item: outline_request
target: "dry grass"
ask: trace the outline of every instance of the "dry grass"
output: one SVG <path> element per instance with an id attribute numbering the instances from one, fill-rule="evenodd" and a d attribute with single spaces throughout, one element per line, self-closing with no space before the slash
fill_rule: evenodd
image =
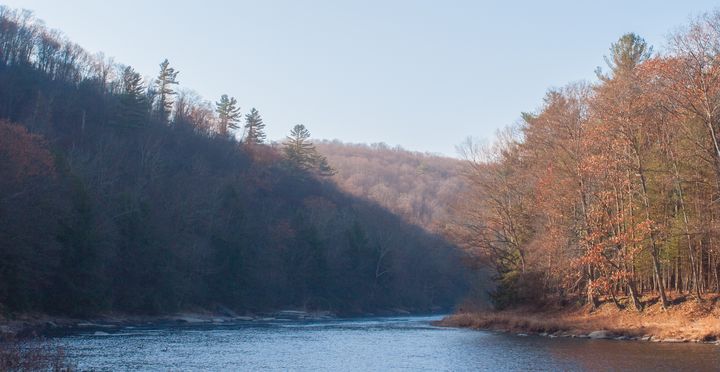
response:
<path id="1" fill-rule="evenodd" d="M 642 313 L 629 309 L 620 310 L 611 302 L 605 302 L 598 309 L 591 311 L 587 308 L 564 308 L 545 310 L 518 309 L 499 311 L 485 311 L 461 313 L 446 317 L 438 325 L 530 333 L 541 333 L 571 335 L 585 335 L 598 330 L 608 330 L 617 336 L 640 337 L 652 336 L 652 339 L 666 340 L 670 339 L 690 341 L 713 341 L 720 340 L 720 295 L 705 295 L 701 304 L 691 298 L 683 296 L 672 296 L 673 305 L 667 310 L 663 310 L 655 297 L 644 297 L 643 302 L 647 305 Z"/>
<path id="2" fill-rule="evenodd" d="M 68 361 L 63 349 L 43 340 L 35 339 L 27 339 L 5 338 L 0 341 L 0 371 L 43 371 L 66 372 L 75 370 L 74 365 Z"/>

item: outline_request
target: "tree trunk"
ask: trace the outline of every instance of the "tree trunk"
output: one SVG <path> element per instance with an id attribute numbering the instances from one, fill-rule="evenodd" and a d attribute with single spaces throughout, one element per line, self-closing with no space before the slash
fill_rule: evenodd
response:
<path id="1" fill-rule="evenodd" d="M 653 228 L 650 232 L 651 248 L 651 253 L 654 269 L 654 273 L 661 302 L 663 309 L 667 309 L 669 306 L 661 273 L 661 268 L 658 253 L 658 248 L 656 240 L 656 234 Z M 643 201 L 645 209 L 646 220 L 651 221 L 650 214 L 650 205 L 647 187 L 647 182 L 641 157 L 637 148 L 635 150 L 638 168 L 638 172 L 640 177 L 643 196 Z"/>
<path id="2" fill-rule="evenodd" d="M 633 305 L 638 312 L 642 312 L 643 310 L 643 306 L 639 298 L 636 287 L 635 281 L 632 279 L 628 281 L 628 285 L 627 285 Z"/>
<path id="3" fill-rule="evenodd" d="M 670 156 L 672 161 L 675 181 L 675 187 L 679 197 L 680 210 L 683 217 L 684 231 L 688 246 L 688 253 L 690 261 L 691 271 L 693 282 L 693 287 L 697 301 L 703 301 L 700 294 L 699 283 L 700 278 L 697 273 L 695 259 L 694 249 L 689 227 L 689 219 L 685 207 L 684 194 L 680 178 L 680 175 L 676 160 L 671 146 L 668 146 Z"/>

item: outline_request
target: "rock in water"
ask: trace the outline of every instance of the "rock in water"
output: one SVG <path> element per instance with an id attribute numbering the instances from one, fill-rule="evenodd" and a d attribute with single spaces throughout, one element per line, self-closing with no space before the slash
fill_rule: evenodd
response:
<path id="1" fill-rule="evenodd" d="M 601 330 L 597 331 L 594 331 L 588 334 L 588 337 L 592 339 L 608 339 L 613 337 L 613 336 L 612 332 L 605 330 Z"/>

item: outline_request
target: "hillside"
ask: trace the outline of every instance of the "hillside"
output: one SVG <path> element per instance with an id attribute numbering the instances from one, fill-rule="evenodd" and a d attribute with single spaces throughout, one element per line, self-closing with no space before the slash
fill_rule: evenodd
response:
<path id="1" fill-rule="evenodd" d="M 448 217 L 448 206 L 452 204 L 454 199 L 464 188 L 464 180 L 461 176 L 463 163 L 459 160 L 430 154 L 408 151 L 398 147 L 391 148 L 384 144 L 375 144 L 371 145 L 343 143 L 339 141 L 323 141 L 316 144 L 319 151 L 324 155 L 338 172 L 332 178 L 342 190 L 356 196 L 375 202 L 402 217 L 408 222 L 422 227 L 429 231 L 438 231 L 439 224 Z"/>
<path id="2" fill-rule="evenodd" d="M 345 193 L 318 171 L 280 151 L 262 143 L 262 136 L 240 142 L 229 131 L 238 124 L 232 100 L 224 96 L 217 105 L 175 91 L 181 76 L 165 60 L 155 81 L 143 81 L 132 68 L 115 63 L 101 55 L 92 55 L 57 32 L 49 30 L 29 14 L 0 7 L 0 225 L 0 313 L 7 315 L 32 312 L 81 316 L 109 312 L 152 314 L 221 306 L 240 312 L 258 312 L 283 308 L 323 309 L 347 314 L 397 308 L 424 311 L 452 306 L 463 293 L 465 284 L 457 250 L 443 239 L 409 223 L 373 202 Z"/>

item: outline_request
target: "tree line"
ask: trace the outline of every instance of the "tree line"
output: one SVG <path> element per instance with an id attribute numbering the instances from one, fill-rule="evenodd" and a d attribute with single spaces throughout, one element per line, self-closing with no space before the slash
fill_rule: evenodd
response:
<path id="1" fill-rule="evenodd" d="M 111 311 L 148 314 L 220 306 L 251 312 L 293 307 L 355 313 L 400 307 L 415 310 L 428 310 L 451 306 L 465 290 L 464 273 L 458 263 L 461 254 L 444 239 L 408 223 L 374 203 L 343 193 L 328 178 L 337 172 L 316 149 L 305 126 L 296 124 L 280 148 L 266 144 L 265 124 L 257 108 L 243 115 L 236 99 L 226 94 L 213 104 L 191 92 L 178 90 L 180 73 L 164 60 L 154 80 L 146 81 L 132 67 L 120 65 L 101 54 L 91 55 L 56 31 L 49 30 L 29 12 L 0 7 L 0 313 L 7 314 L 32 311 L 80 316 Z"/>
<path id="2" fill-rule="evenodd" d="M 597 69 L 597 83 L 576 83 L 548 92 L 540 111 L 523 114 L 523 122 L 502 132 L 492 146 L 469 142 L 462 146 L 466 160 L 465 175 L 469 186 L 446 229 L 446 234 L 494 272 L 498 283 L 492 296 L 499 307 L 549 300 L 580 301 L 594 307 L 604 298 L 620 307 L 643 310 L 643 294 L 654 294 L 664 308 L 672 306 L 667 292 L 685 293 L 701 301 L 706 293 L 720 293 L 720 145 L 720 11 L 701 15 L 669 37 L 667 50 L 657 54 L 641 37 L 630 32 L 611 45 L 607 70 Z"/>

